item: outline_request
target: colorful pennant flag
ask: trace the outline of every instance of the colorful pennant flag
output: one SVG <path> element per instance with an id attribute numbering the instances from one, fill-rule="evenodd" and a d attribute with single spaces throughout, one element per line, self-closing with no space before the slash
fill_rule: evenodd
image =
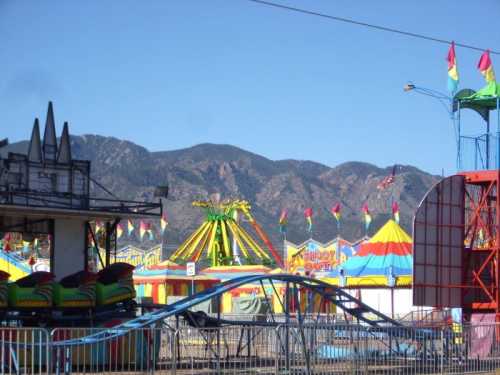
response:
<path id="1" fill-rule="evenodd" d="M 104 224 L 101 221 L 97 220 L 96 219 L 95 226 L 95 232 L 96 234 L 104 228 Z"/>
<path id="2" fill-rule="evenodd" d="M 288 213 L 286 209 L 283 209 L 281 212 L 279 219 L 280 232 L 282 233 L 286 233 L 286 227 L 288 223 Z"/>
<path id="3" fill-rule="evenodd" d="M 370 213 L 369 208 L 367 203 L 365 203 L 362 208 L 363 214 L 364 214 L 365 230 L 367 232 L 372 221 L 372 218 Z"/>
<path id="4" fill-rule="evenodd" d="M 141 242 L 143 239 L 145 234 L 147 234 L 148 235 L 150 240 L 154 240 L 154 235 L 151 224 L 150 222 L 145 222 L 141 220 L 140 222 L 140 226 L 139 230 L 140 238 Z"/>
<path id="5" fill-rule="evenodd" d="M 400 221 L 399 206 L 397 202 L 393 202 L 392 206 L 392 210 L 395 222 L 399 224 Z"/>
<path id="6" fill-rule="evenodd" d="M 448 88 L 449 92 L 453 94 L 457 91 L 459 80 L 458 72 L 457 67 L 455 49 L 455 45 L 452 41 L 447 57 L 448 67 Z"/>
<path id="7" fill-rule="evenodd" d="M 140 223 L 139 232 L 140 240 L 142 241 L 144 236 L 147 232 L 149 229 L 149 223 L 147 223 L 141 220 Z"/>
<path id="8" fill-rule="evenodd" d="M 127 226 L 128 236 L 130 236 L 134 230 L 135 229 L 133 224 L 131 220 L 129 219 L 127 222 Z"/>
<path id="9" fill-rule="evenodd" d="M 490 56 L 489 49 L 482 54 L 482 55 L 478 63 L 478 68 L 481 73 L 484 77 L 487 83 L 495 82 L 496 81 L 491 59 Z"/>
<path id="10" fill-rule="evenodd" d="M 308 224 L 308 228 L 307 230 L 308 232 L 312 232 L 312 224 L 313 226 L 312 219 L 313 212 L 312 208 L 306 208 L 304 212 L 304 215 L 306 220 Z"/>
<path id="11" fill-rule="evenodd" d="M 89 234 L 88 238 L 88 242 L 90 247 L 94 247 L 95 245 L 95 243 L 92 235 Z"/>
<path id="12" fill-rule="evenodd" d="M 340 225 L 341 211 L 341 207 L 340 203 L 336 203 L 331 209 L 331 212 L 334 217 L 335 218 L 337 223 L 337 227 L 341 226 Z"/>
<path id="13" fill-rule="evenodd" d="M 160 220 L 161 233 L 164 234 L 165 231 L 168 225 L 167 215 L 164 211 Z"/>
<path id="14" fill-rule="evenodd" d="M 124 229 L 123 231 L 123 226 L 119 223 L 118 222 L 116 229 L 116 238 L 118 239 L 123 235 Z"/>

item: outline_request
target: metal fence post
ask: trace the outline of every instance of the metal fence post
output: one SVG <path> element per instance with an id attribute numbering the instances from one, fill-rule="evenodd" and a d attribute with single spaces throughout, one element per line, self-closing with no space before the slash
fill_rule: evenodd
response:
<path id="1" fill-rule="evenodd" d="M 56 375 L 60 375 L 60 347 L 57 347 L 56 352 Z"/>
<path id="2" fill-rule="evenodd" d="M 176 375 L 177 365 L 178 345 L 178 337 L 179 333 L 178 330 L 174 330 L 176 331 L 171 331 L 171 336 L 170 334 L 171 340 L 170 344 L 171 348 L 171 373 L 172 375 Z"/>
<path id="3" fill-rule="evenodd" d="M 70 374 L 71 370 L 71 347 L 67 347 L 66 350 L 64 361 L 64 369 L 65 375 L 66 375 Z"/>
<path id="4" fill-rule="evenodd" d="M 275 337 L 275 375 L 279 375 L 280 369 L 280 364 L 279 366 L 280 361 L 281 345 L 280 340 L 280 336 L 279 331 L 281 326 L 279 324 L 274 331 Z"/>
<path id="5" fill-rule="evenodd" d="M 444 374 L 444 359 L 445 351 L 444 332 L 444 328 L 441 328 L 440 333 L 441 346 L 441 350 L 440 357 L 441 355 L 440 362 L 440 373 L 443 374 Z"/>

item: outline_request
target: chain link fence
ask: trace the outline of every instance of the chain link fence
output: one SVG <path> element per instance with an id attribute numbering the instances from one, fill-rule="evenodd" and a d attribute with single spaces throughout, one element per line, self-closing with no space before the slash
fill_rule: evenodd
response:
<path id="1" fill-rule="evenodd" d="M 87 337 L 103 329 L 75 328 L 58 328 L 51 331 L 31 328 L 4 328 L 0 330 L 2 374 L 82 374 L 86 373 L 163 374 L 399 374 L 432 374 L 495 373 L 500 367 L 500 325 L 493 324 L 455 327 L 429 327 L 417 329 L 413 327 L 401 327 L 377 329 L 362 325 L 339 323 L 329 323 L 319 320 L 301 323 L 269 325 L 249 324 L 209 328 L 196 328 L 182 325 L 177 328 L 165 325 L 126 331 L 112 330 L 115 337 L 95 342 Z M 82 338 L 78 344 L 66 344 L 68 339 Z"/>

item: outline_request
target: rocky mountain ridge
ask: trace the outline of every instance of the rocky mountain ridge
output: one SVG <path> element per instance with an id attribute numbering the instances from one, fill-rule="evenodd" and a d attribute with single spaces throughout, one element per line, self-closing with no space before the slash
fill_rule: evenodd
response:
<path id="1" fill-rule="evenodd" d="M 377 186 L 383 178 L 390 174 L 392 167 L 382 168 L 364 162 L 347 162 L 332 168 L 313 161 L 290 160 L 273 160 L 230 145 L 201 144 L 188 148 L 170 151 L 150 152 L 145 148 L 128 141 L 95 135 L 84 135 L 71 137 L 73 157 L 92 161 L 92 176 L 116 195 L 122 198 L 138 200 L 152 200 L 155 186 L 169 184 L 170 194 L 165 206 L 169 219 L 169 225 L 165 237 L 166 243 L 176 246 L 203 221 L 203 212 L 191 206 L 191 202 L 196 199 L 207 199 L 212 193 L 220 193 L 222 198 L 232 198 L 245 199 L 251 202 L 253 215 L 266 231 L 277 246 L 282 243 L 278 222 L 281 209 L 286 208 L 289 213 L 287 239 L 297 243 L 309 238 L 303 214 L 305 207 L 312 207 L 314 212 L 314 224 L 312 236 L 319 241 L 330 241 L 339 234 L 335 221 L 329 210 L 335 203 L 340 202 L 342 206 L 342 222 L 339 235 L 350 240 L 358 239 L 365 234 L 362 220 L 361 207 L 365 202 L 369 205 L 373 218 L 369 235 L 391 216 L 391 201 L 399 202 L 402 225 L 410 232 L 413 213 L 426 192 L 439 178 L 411 166 L 397 166 L 395 182 L 385 190 L 378 190 Z M 27 148 L 27 142 L 20 142 L 7 146 L 11 150 L 21 151 Z"/>

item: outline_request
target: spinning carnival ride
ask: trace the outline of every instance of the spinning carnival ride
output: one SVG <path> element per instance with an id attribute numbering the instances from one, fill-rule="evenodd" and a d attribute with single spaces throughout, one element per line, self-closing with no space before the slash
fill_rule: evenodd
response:
<path id="1" fill-rule="evenodd" d="M 194 317 L 197 305 L 209 300 L 215 300 L 216 318 L 202 320 L 217 327 L 223 325 L 253 325 L 255 321 L 234 321 L 221 319 L 221 300 L 224 294 L 248 284 L 259 285 L 266 301 L 274 294 L 282 307 L 278 317 L 271 307 L 262 325 L 294 324 L 302 335 L 304 325 L 319 322 L 319 316 L 327 324 L 343 315 L 345 324 L 360 323 L 367 334 L 394 339 L 408 334 L 418 340 L 434 335 L 432 331 L 406 327 L 353 297 L 339 287 L 314 279 L 294 275 L 274 274 L 247 276 L 232 279 L 168 305 L 150 305 L 149 311 L 137 317 L 132 300 L 135 296 L 134 289 L 127 289 L 132 283 L 130 268 L 116 270 L 119 266 L 111 264 L 111 253 L 116 244 L 116 227 L 120 221 L 128 218 L 161 217 L 162 204 L 90 197 L 90 162 L 72 160 L 67 126 L 65 126 L 60 144 L 56 144 L 52 110 L 50 105 L 43 146 L 36 122 L 27 155 L 10 153 L 3 159 L 0 189 L 0 231 L 33 235 L 42 234 L 51 236 L 51 274 L 17 283 L 7 283 L 8 275 L 0 275 L 0 307 L 5 319 L 14 319 L 26 323 L 46 314 L 54 324 L 64 324 L 62 317 L 80 322 L 82 306 L 88 311 L 87 318 L 93 323 L 99 320 L 102 307 L 108 314 L 105 319 L 125 311 L 129 314 L 115 326 L 90 335 L 54 342 L 49 345 L 64 347 L 93 344 L 125 336 L 135 329 L 155 327 L 169 318 L 184 317 L 193 327 L 204 328 Z M 437 306 L 468 306 L 498 312 L 498 267 L 500 235 L 496 228 L 500 211 L 493 206 L 500 204 L 496 196 L 500 182 L 499 171 L 456 175 L 435 188 L 423 202 L 415 220 L 415 298 L 418 303 Z M 252 216 L 248 201 L 194 201 L 193 206 L 206 210 L 206 220 L 172 255 L 171 260 L 199 261 L 204 255 L 214 266 L 239 264 L 239 258 L 256 258 L 262 262 L 274 260 L 282 268 L 283 262 L 262 229 Z M 105 223 L 104 260 L 93 244 L 97 243 L 92 224 L 96 219 Z M 238 222 L 239 215 L 246 219 L 265 246 L 260 245 Z M 88 261 L 96 256 L 103 269 L 98 275 L 92 274 Z M 455 289 L 463 290 L 473 283 L 474 287 L 467 301 L 463 292 L 456 297 Z M 458 280 L 446 279 L 446 273 L 455 278 L 459 269 L 465 277 Z M 458 264 L 455 252 L 465 255 Z M 475 268 L 463 272 L 466 262 Z M 430 289 L 440 286 L 438 297 Z M 447 249 L 449 255 L 443 256 L 443 248 Z M 464 184 L 475 185 L 467 190 Z"/>
<path id="2" fill-rule="evenodd" d="M 174 261 L 178 259 L 197 262 L 205 252 L 207 258 L 211 259 L 211 266 L 241 264 L 241 260 L 237 250 L 241 251 L 244 258 L 249 259 L 254 255 L 261 261 L 272 261 L 270 256 L 266 252 L 238 222 L 238 214 L 243 214 L 267 248 L 278 265 L 283 267 L 283 262 L 265 233 L 250 213 L 251 205 L 245 200 L 232 200 L 220 202 L 216 199 L 208 201 L 194 201 L 192 206 L 203 208 L 206 213 L 206 219 L 193 233 L 172 255 L 170 259 Z"/>

